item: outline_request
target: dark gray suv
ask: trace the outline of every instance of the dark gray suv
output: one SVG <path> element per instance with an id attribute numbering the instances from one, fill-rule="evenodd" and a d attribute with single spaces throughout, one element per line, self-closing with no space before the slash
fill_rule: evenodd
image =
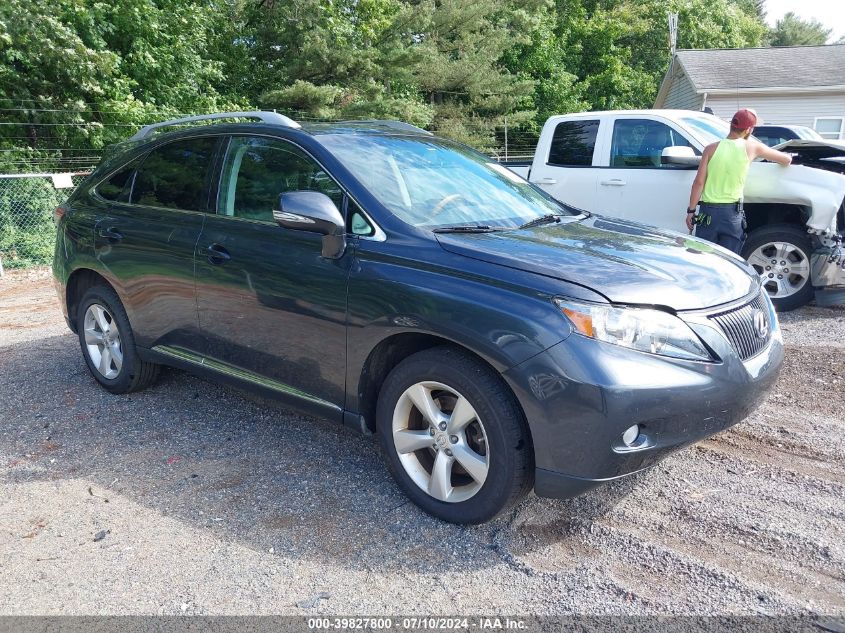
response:
<path id="1" fill-rule="evenodd" d="M 148 386 L 165 364 L 278 398 L 306 412 L 378 436 L 392 475 L 412 500 L 429 513 L 451 522 L 474 523 L 490 520 L 533 488 L 540 496 L 567 497 L 650 466 L 671 452 L 739 422 L 755 408 L 776 378 L 784 353 L 777 318 L 754 270 L 729 252 L 691 237 L 593 215 L 567 207 L 479 153 L 402 123 L 377 121 L 303 127 L 275 113 L 227 113 L 203 119 L 259 119 L 250 123 L 220 123 L 160 134 L 160 128 L 192 119 L 148 126 L 106 159 L 58 212 L 54 273 L 69 327 L 78 334 L 83 357 L 98 383 L 117 395 Z"/>

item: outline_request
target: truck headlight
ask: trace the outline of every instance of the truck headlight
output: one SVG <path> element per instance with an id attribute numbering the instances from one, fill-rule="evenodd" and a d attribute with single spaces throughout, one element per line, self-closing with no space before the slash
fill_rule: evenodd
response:
<path id="1" fill-rule="evenodd" d="M 609 343 L 648 353 L 682 359 L 701 361 L 709 361 L 713 360 L 710 354 L 689 326 L 679 318 L 659 310 L 628 307 L 620 307 L 604 304 L 592 303 L 556 298 L 554 302 L 569 320 L 578 334 Z"/>

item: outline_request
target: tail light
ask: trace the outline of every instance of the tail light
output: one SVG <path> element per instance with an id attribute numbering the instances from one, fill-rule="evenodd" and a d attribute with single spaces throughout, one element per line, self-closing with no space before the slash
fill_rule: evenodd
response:
<path id="1" fill-rule="evenodd" d="M 55 208 L 53 217 L 54 225 L 58 225 L 60 221 L 65 215 L 69 208 L 60 205 Z"/>

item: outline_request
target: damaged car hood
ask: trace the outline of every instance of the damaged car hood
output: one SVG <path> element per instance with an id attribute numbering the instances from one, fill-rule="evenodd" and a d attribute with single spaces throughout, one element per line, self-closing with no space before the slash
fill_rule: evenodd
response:
<path id="1" fill-rule="evenodd" d="M 775 146 L 775 149 L 805 157 L 812 159 L 841 158 L 845 158 L 845 141 L 837 141 L 829 140 L 825 141 L 802 139 L 793 139 Z"/>
<path id="2" fill-rule="evenodd" d="M 775 148 L 797 156 L 796 164 L 786 167 L 773 163 L 757 161 L 751 164 L 743 197 L 746 203 L 770 203 L 775 202 L 798 205 L 813 209 L 807 224 L 808 228 L 820 232 L 836 229 L 836 215 L 845 198 L 845 174 L 836 172 L 845 171 L 845 163 L 839 163 L 839 158 L 845 157 L 845 143 L 836 141 L 801 140 L 797 139 L 780 144 Z"/>

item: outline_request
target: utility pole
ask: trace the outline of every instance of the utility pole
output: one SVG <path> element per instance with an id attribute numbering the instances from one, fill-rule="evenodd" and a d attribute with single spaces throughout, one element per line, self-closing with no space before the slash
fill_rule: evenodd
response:
<path id="1" fill-rule="evenodd" d="M 508 159 L 508 130 L 507 115 L 504 118 L 504 140 L 505 160 L 507 163 Z"/>

